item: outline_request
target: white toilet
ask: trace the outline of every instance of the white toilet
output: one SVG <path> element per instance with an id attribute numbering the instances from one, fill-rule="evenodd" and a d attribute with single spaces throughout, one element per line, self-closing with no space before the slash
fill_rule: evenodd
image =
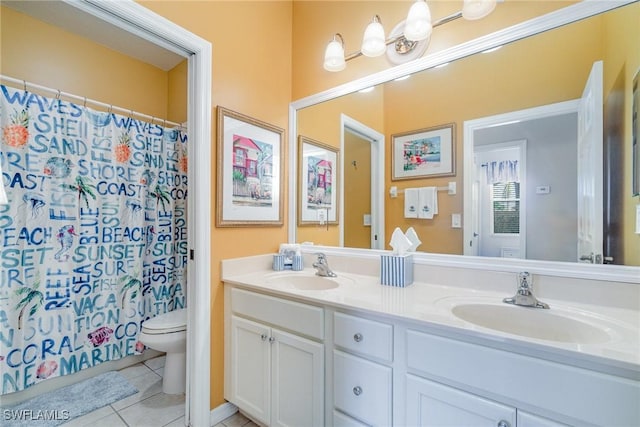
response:
<path id="1" fill-rule="evenodd" d="M 155 317 L 148 320 L 143 323 L 139 340 L 148 347 L 155 350 L 166 352 L 166 356 L 163 379 L 163 392 L 167 394 L 180 394 L 185 392 L 186 384 L 186 337 L 187 309 L 178 309 Z"/>

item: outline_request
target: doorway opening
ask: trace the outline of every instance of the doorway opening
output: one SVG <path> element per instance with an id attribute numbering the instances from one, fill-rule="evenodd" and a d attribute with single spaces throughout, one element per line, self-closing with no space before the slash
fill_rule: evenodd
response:
<path id="1" fill-rule="evenodd" d="M 385 240 L 384 231 L 384 154 L 385 138 L 383 134 L 343 114 L 341 114 L 341 150 L 340 173 L 341 179 L 339 232 L 340 236 L 339 245 L 346 247 L 356 247 L 376 249 L 383 249 Z"/>

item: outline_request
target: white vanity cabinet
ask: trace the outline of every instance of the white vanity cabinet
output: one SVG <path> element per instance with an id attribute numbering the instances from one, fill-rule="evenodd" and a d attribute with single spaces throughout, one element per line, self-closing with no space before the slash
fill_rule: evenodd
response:
<path id="1" fill-rule="evenodd" d="M 392 425 L 392 394 L 393 330 L 392 325 L 344 313 L 335 312 L 334 316 L 333 329 L 333 339 L 335 348 L 333 352 L 333 378 L 334 414 L 334 426 L 360 425 L 385 426 Z"/>
<path id="2" fill-rule="evenodd" d="M 414 330 L 406 330 L 407 361 L 405 417 L 407 424 L 425 426 L 446 424 L 509 427 L 553 426 L 558 427 L 566 424 L 546 418 L 567 419 L 569 423 L 609 426 L 626 426 L 637 425 L 640 412 L 637 405 L 640 398 L 640 385 L 636 381 L 486 346 L 447 338 Z M 538 408 L 540 413 L 527 413 L 531 408 Z"/>
<path id="3" fill-rule="evenodd" d="M 255 420 L 270 426 L 324 426 L 324 420 L 324 333 L 323 308 L 316 307 L 235 288 L 229 289 L 230 305 L 228 336 L 228 354 L 225 392 L 226 398 Z"/>

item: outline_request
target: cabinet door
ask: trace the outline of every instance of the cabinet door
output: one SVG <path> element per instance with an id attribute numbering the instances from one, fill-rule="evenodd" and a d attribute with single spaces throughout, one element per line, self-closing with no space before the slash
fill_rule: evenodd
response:
<path id="1" fill-rule="evenodd" d="M 516 427 L 516 409 L 510 407 L 428 380 L 408 374 L 406 378 L 406 424 L 413 426 L 430 426 L 503 427 Z"/>
<path id="2" fill-rule="evenodd" d="M 518 410 L 517 413 L 517 427 L 567 427 L 567 425 L 554 421 L 534 415 Z"/>
<path id="3" fill-rule="evenodd" d="M 267 343 L 270 335 L 270 328 L 255 322 L 234 316 L 231 318 L 231 355 L 232 365 L 227 368 L 232 370 L 231 377 L 231 401 L 253 418 L 266 424 L 270 423 L 270 386 L 271 346 Z"/>
<path id="4" fill-rule="evenodd" d="M 324 345 L 276 329 L 272 329 L 272 336 L 272 406 L 271 426 L 323 426 L 324 412 Z"/>

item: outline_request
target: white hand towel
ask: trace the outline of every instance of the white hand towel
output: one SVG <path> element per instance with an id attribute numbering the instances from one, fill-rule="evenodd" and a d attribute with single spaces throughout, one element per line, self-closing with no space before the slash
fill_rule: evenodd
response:
<path id="1" fill-rule="evenodd" d="M 433 219 L 433 216 L 438 213 L 437 196 L 437 187 L 423 187 L 419 189 L 419 205 L 418 218 L 427 219 Z"/>
<path id="2" fill-rule="evenodd" d="M 405 218 L 418 218 L 419 194 L 418 189 L 414 188 L 409 188 L 404 190 L 405 197 L 404 214 Z"/>

